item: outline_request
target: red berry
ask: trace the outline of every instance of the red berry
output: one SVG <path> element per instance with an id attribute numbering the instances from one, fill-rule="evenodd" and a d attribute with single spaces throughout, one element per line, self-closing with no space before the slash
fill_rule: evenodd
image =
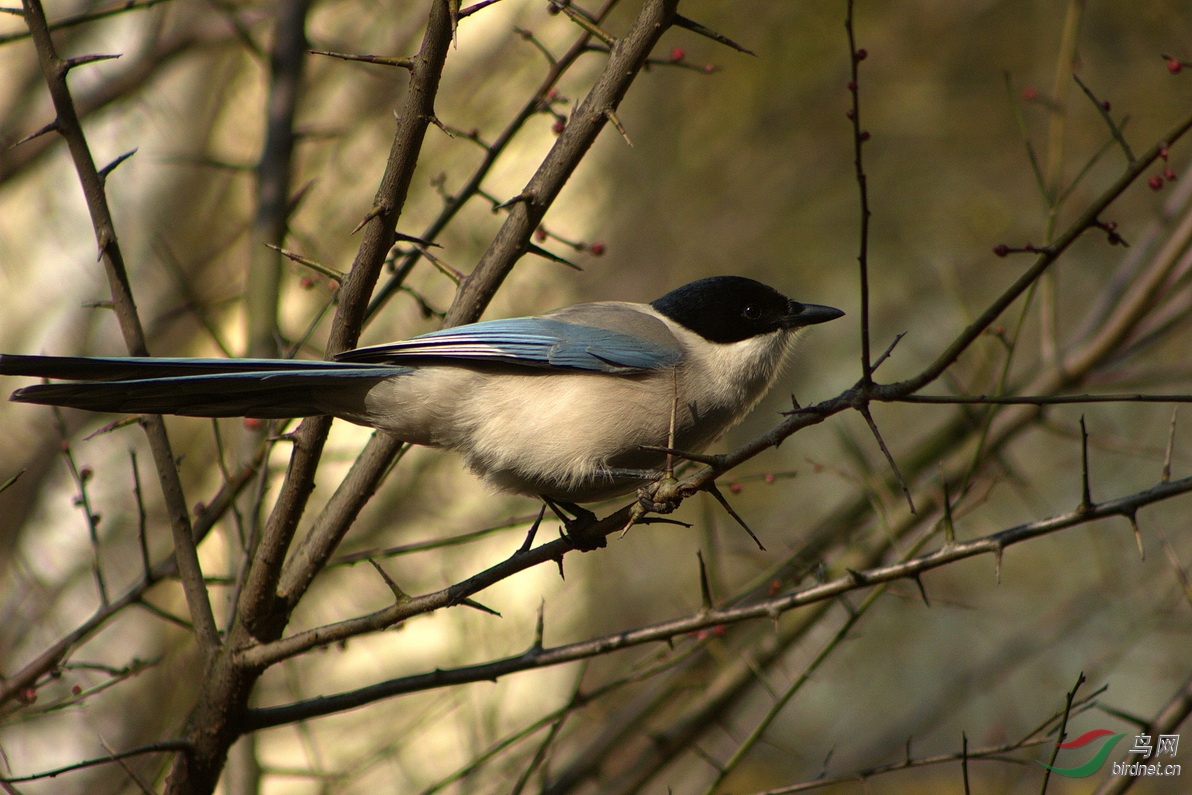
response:
<path id="1" fill-rule="evenodd" d="M 91 479 L 94 473 L 92 467 L 88 465 L 84 465 L 79 472 L 80 480 L 86 482 Z"/>
<path id="2" fill-rule="evenodd" d="M 1005 244 L 999 244 L 994 247 L 993 252 L 997 256 L 1002 258 L 1007 257 L 1010 251 L 1009 247 Z"/>
<path id="3" fill-rule="evenodd" d="M 686 56 L 685 50 L 680 47 L 675 47 L 671 50 L 669 58 L 673 62 L 680 62 L 684 60 Z"/>
<path id="4" fill-rule="evenodd" d="M 1183 65 L 1179 59 L 1175 58 L 1172 58 L 1167 61 L 1166 67 L 1170 74 L 1177 74 L 1181 72 Z"/>
<path id="5" fill-rule="evenodd" d="M 315 284 L 314 280 L 308 276 L 304 276 L 300 278 L 300 286 L 304 289 L 308 290 L 313 288 Z"/>
<path id="6" fill-rule="evenodd" d="M 870 132 L 866 130 L 862 130 L 859 134 L 858 137 L 861 142 L 865 142 L 870 140 L 871 136 Z"/>
<path id="7" fill-rule="evenodd" d="M 731 482 L 729 486 L 730 493 L 739 494 L 742 490 L 742 484 L 738 482 Z"/>
<path id="8" fill-rule="evenodd" d="M 855 60 L 859 62 L 864 60 L 867 58 L 868 54 L 867 50 L 863 48 L 859 48 L 854 54 Z"/>
<path id="9" fill-rule="evenodd" d="M 1169 182 L 1173 182 L 1177 180 L 1177 176 L 1175 171 L 1169 167 L 1164 170 L 1163 175 L 1164 179 Z"/>
<path id="10" fill-rule="evenodd" d="M 566 124 L 562 119 L 557 119 L 553 124 L 551 128 L 556 135 L 560 134 L 564 131 Z"/>
<path id="11" fill-rule="evenodd" d="M 1161 189 L 1163 185 L 1163 178 L 1157 175 L 1149 177 L 1147 185 L 1154 191 L 1157 191 Z"/>
<path id="12" fill-rule="evenodd" d="M 540 241 L 543 241 L 547 239 L 547 233 L 545 229 L 539 227 L 535 232 L 535 238 Z"/>
<path id="13" fill-rule="evenodd" d="M 264 425 L 263 420 L 259 418 L 247 417 L 243 419 L 243 427 L 249 430 L 258 430 Z"/>
<path id="14" fill-rule="evenodd" d="M 1028 101 L 1034 101 L 1038 99 L 1039 93 L 1037 87 L 1029 85 L 1023 88 L 1023 98 Z"/>
<path id="15" fill-rule="evenodd" d="M 602 242 L 595 242 L 591 244 L 590 249 L 591 253 L 596 256 L 602 256 L 606 251 L 606 245 Z"/>

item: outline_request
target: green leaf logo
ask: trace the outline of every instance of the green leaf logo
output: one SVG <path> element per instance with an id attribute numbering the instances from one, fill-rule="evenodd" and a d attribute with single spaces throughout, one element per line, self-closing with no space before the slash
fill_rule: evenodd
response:
<path id="1" fill-rule="evenodd" d="M 1073 778 L 1086 777 L 1097 771 L 1104 763 L 1116 744 L 1126 734 L 1122 733 L 1115 734 L 1105 729 L 1094 729 L 1069 742 L 1055 744 L 1060 748 L 1073 748 L 1082 747 L 1101 737 L 1112 735 L 1102 745 L 1099 751 L 1090 760 L 1079 766 L 1067 768 L 1054 767 L 1041 762 L 1039 764 L 1057 774 Z"/>

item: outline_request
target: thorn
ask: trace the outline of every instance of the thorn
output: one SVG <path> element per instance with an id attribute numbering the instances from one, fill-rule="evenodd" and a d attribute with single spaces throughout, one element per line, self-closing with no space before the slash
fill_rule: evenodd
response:
<path id="1" fill-rule="evenodd" d="M 1083 413 L 1080 418 L 1081 437 L 1082 469 L 1082 493 L 1081 502 L 1078 508 L 1079 511 L 1084 512 L 1090 510 L 1092 506 L 1092 502 L 1089 473 L 1088 450 L 1088 433 Z"/>
<path id="2" fill-rule="evenodd" d="M 613 109 L 609 108 L 604 111 L 604 115 L 621 135 L 630 148 L 634 146 L 618 116 Z"/>
<path id="3" fill-rule="evenodd" d="M 9 148 L 11 149 L 35 139 L 45 134 L 59 130 L 59 123 L 56 118 L 41 128 L 16 142 Z"/>
<path id="4" fill-rule="evenodd" d="M 565 580 L 564 565 L 564 559 L 562 555 L 555 558 L 557 564 L 559 575 L 561 580 Z"/>
<path id="5" fill-rule="evenodd" d="M 103 426 L 87 436 L 83 437 L 83 441 L 89 441 L 100 436 L 122 428 L 139 424 L 139 416 L 132 416 L 123 419 L 114 421 Z"/>
<path id="6" fill-rule="evenodd" d="M 547 260 L 565 265 L 577 271 L 582 271 L 582 268 L 566 259 L 555 254 L 533 243 L 528 243 L 527 252 L 542 257 Z"/>
<path id="7" fill-rule="evenodd" d="M 665 517 L 654 516 L 656 517 L 645 517 L 635 520 L 636 524 L 648 525 L 653 524 L 668 524 L 685 528 L 692 528 L 694 525 L 688 522 Z"/>
<path id="8" fill-rule="evenodd" d="M 625 524 L 622 528 L 618 537 L 622 539 L 634 524 L 645 521 L 644 515 L 646 510 L 639 502 L 633 506 L 630 515 Z"/>
<path id="9" fill-rule="evenodd" d="M 877 441 L 882 452 L 898 481 L 912 515 L 917 516 L 917 511 L 910 490 L 882 436 L 870 412 L 867 404 L 863 404 L 859 410 Z"/>
<path id="10" fill-rule="evenodd" d="M 996 584 L 1000 585 L 1000 578 L 1004 551 L 1004 547 L 999 544 L 994 553 L 995 557 L 995 578 Z"/>
<path id="11" fill-rule="evenodd" d="M 1 493 L 17 482 L 17 481 L 27 470 L 22 469 L 18 471 L 6 480 L 0 484 L 0 493 Z"/>
<path id="12" fill-rule="evenodd" d="M 703 612 L 708 612 L 714 609 L 706 567 L 702 552 L 697 550 L 697 556 L 699 568 L 702 608 Z"/>
<path id="13" fill-rule="evenodd" d="M 459 12 L 458 17 L 461 19 L 471 15 L 488 6 L 501 1 L 499 0 L 481 0 L 464 9 Z"/>
<path id="14" fill-rule="evenodd" d="M 669 456 L 673 456 L 703 464 L 715 468 L 717 468 L 723 464 L 724 456 L 720 455 L 708 455 L 689 452 L 670 447 L 647 445 L 640 445 L 638 449 L 654 452 L 666 453 Z"/>
<path id="15" fill-rule="evenodd" d="M 1137 521 L 1135 512 L 1131 511 L 1127 517 L 1131 524 L 1133 533 L 1140 556 L 1140 560 L 1145 560 L 1145 553 L 1143 541 Z"/>
<path id="16" fill-rule="evenodd" d="M 64 72 L 68 71 L 76 67 L 98 62 L 117 59 L 121 57 L 121 54 L 92 54 L 67 59 L 63 61 L 63 68 Z"/>
<path id="17" fill-rule="evenodd" d="M 908 332 L 904 331 L 897 334 L 887 348 L 871 366 L 871 372 L 876 370 L 891 354 L 900 341 L 905 337 Z"/>
<path id="18" fill-rule="evenodd" d="M 723 495 L 719 490 L 714 481 L 711 481 L 705 488 L 721 505 L 737 522 L 748 534 L 762 552 L 767 550 L 752 530 L 731 506 Z"/>
<path id="19" fill-rule="evenodd" d="M 319 263 L 301 255 L 270 243 L 263 244 L 291 261 L 301 265 L 329 278 L 337 280 L 341 282 L 346 278 L 347 274 Z"/>
<path id="20" fill-rule="evenodd" d="M 461 4 L 460 0 L 448 0 L 449 13 L 450 17 L 450 38 L 453 48 L 458 51 L 458 24 L 460 17 L 460 8 Z"/>
<path id="21" fill-rule="evenodd" d="M 412 70 L 414 63 L 413 58 L 389 57 L 370 55 L 357 55 L 321 50 L 307 50 L 310 54 L 326 56 L 348 61 L 354 61 L 401 68 Z"/>
<path id="22" fill-rule="evenodd" d="M 944 528 L 945 532 L 945 545 L 948 546 L 955 544 L 955 531 L 949 490 L 947 482 L 943 475 L 941 462 L 940 466 L 943 491 Z"/>
<path id="23" fill-rule="evenodd" d="M 503 209 L 508 209 L 518 203 L 522 203 L 531 204 L 533 199 L 532 195 L 525 192 L 522 192 L 502 203 L 494 205 L 493 210 L 495 211 Z"/>
<path id="24" fill-rule="evenodd" d="M 962 762 L 962 770 L 964 782 L 964 791 L 965 795 L 970 795 L 970 789 L 968 769 L 968 742 L 966 733 L 962 730 L 962 750 L 961 754 Z"/>
<path id="25" fill-rule="evenodd" d="M 114 242 L 114 238 L 111 229 L 105 226 L 99 233 L 97 241 L 98 246 L 97 261 L 103 258 L 108 249 Z"/>
<path id="26" fill-rule="evenodd" d="M 543 649 L 544 627 L 544 610 L 545 602 L 543 598 L 538 609 L 534 637 L 529 651 L 540 651 Z"/>
<path id="27" fill-rule="evenodd" d="M 917 586 L 925 606 L 929 608 L 931 607 L 929 599 L 920 575 L 916 574 L 913 578 Z"/>
<path id="28" fill-rule="evenodd" d="M 138 150 L 134 148 L 116 158 L 97 172 L 102 180 L 106 180 L 109 174 L 124 162 L 132 157 Z"/>
<path id="29" fill-rule="evenodd" d="M 701 24 L 683 16 L 676 14 L 673 19 L 674 25 L 691 31 L 738 51 L 756 57 L 756 53 L 746 48 L 725 36 Z"/>
<path id="30" fill-rule="evenodd" d="M 678 368 L 672 368 L 672 397 L 667 440 L 667 446 L 673 450 L 677 444 L 675 440 L 679 394 L 678 389 Z M 667 452 L 666 457 L 664 479 L 673 479 L 674 465 L 674 453 Z"/>
<path id="31" fill-rule="evenodd" d="M 408 601 L 410 597 L 403 591 L 387 573 L 376 560 L 370 558 L 367 560 L 380 575 L 393 594 L 396 603 L 400 604 Z"/>
<path id="32" fill-rule="evenodd" d="M 568 2 L 557 2 L 553 0 L 548 7 L 565 13 L 570 19 L 582 28 L 600 40 L 611 49 L 616 45 L 616 39 L 602 29 L 589 17 L 575 8 Z"/>
<path id="33" fill-rule="evenodd" d="M 1120 127 L 1114 122 L 1110 113 L 1109 103 L 1098 99 L 1087 85 L 1080 79 L 1079 75 L 1073 73 L 1073 78 L 1078 85 L 1096 108 L 1109 128 L 1113 137 L 1121 148 L 1129 164 L 1133 165 L 1136 161 L 1134 154 L 1125 139 Z"/>
<path id="34" fill-rule="evenodd" d="M 375 218 L 379 217 L 385 212 L 385 208 L 379 205 L 374 205 L 357 226 L 352 231 L 349 235 L 354 235 L 360 231 L 366 224 Z"/>
<path id="35" fill-rule="evenodd" d="M 408 242 L 415 243 L 428 248 L 444 248 L 441 244 L 411 235 L 406 234 L 399 232 L 394 232 L 394 240 L 397 242 Z"/>
<path id="36" fill-rule="evenodd" d="M 1166 483 L 1170 481 L 1171 477 L 1173 452 L 1178 412 L 1178 406 L 1173 407 L 1172 417 L 1169 428 L 1169 434 L 1162 473 L 1161 482 Z"/>
<path id="37" fill-rule="evenodd" d="M 479 611 L 485 613 L 498 617 L 502 617 L 500 613 L 470 598 L 464 598 L 459 603 L 459 604 L 470 607 Z"/>
<path id="38" fill-rule="evenodd" d="M 867 584 L 868 580 L 865 574 L 858 570 L 850 568 L 845 568 L 854 584 L 859 586 Z M 850 613 L 853 612 L 850 604 Z"/>
<path id="39" fill-rule="evenodd" d="M 297 212 L 302 203 L 315 183 L 315 179 L 310 179 L 296 190 L 291 196 L 287 204 L 287 212 L 292 215 Z"/>
<path id="40" fill-rule="evenodd" d="M 543 503 L 537 517 L 530 528 L 524 541 L 521 546 L 515 551 L 514 556 L 520 555 L 528 552 L 531 547 L 537 532 L 544 517 L 546 509 L 546 503 Z"/>
<path id="41" fill-rule="evenodd" d="M 450 279 L 454 284 L 459 285 L 464 279 L 466 274 L 451 266 L 425 248 L 416 244 L 415 247 L 433 266 Z"/>
<path id="42" fill-rule="evenodd" d="M 442 131 L 450 138 L 454 140 L 455 136 L 441 121 L 438 117 L 433 114 L 427 117 L 427 120 Z"/>

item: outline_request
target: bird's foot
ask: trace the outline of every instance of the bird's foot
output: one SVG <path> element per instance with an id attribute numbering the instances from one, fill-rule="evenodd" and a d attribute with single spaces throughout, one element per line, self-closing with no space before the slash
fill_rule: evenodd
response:
<path id="1" fill-rule="evenodd" d="M 562 537 L 574 548 L 580 551 L 590 551 L 607 546 L 607 539 L 603 534 L 592 532 L 599 520 L 596 514 L 574 503 L 554 500 L 543 495 L 542 500 L 563 523 L 564 527 Z"/>
<path id="2" fill-rule="evenodd" d="M 672 476 L 668 474 L 651 483 L 637 490 L 638 503 L 644 510 L 656 513 L 669 514 L 679 507 L 683 500 L 691 494 L 690 488 L 684 486 Z"/>

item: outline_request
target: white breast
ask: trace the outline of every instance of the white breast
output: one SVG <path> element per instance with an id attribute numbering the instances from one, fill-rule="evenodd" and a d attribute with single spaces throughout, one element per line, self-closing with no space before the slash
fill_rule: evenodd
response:
<path id="1" fill-rule="evenodd" d="M 642 445 L 667 446 L 674 407 L 677 447 L 698 453 L 746 414 L 768 390 L 795 335 L 785 331 L 730 344 L 712 344 L 661 316 L 685 354 L 677 368 L 630 375 L 507 368 L 501 371 L 454 365 L 433 365 L 375 386 L 366 401 L 369 422 L 411 443 L 444 447 L 462 453 L 470 467 L 496 489 L 581 503 L 630 491 L 649 479 L 609 479 L 608 468 L 659 470 L 665 456 L 641 450 Z"/>

